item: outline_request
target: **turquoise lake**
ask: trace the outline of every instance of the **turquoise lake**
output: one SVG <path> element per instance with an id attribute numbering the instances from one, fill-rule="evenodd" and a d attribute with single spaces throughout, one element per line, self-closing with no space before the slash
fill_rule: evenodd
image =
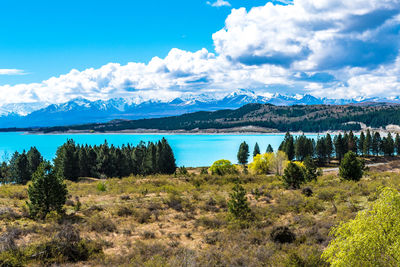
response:
<path id="1" fill-rule="evenodd" d="M 43 135 L 35 135 L 20 133 L 0 133 L 0 161 L 9 159 L 15 151 L 21 152 L 28 149 L 32 146 L 36 146 L 46 160 L 50 160 L 54 158 L 57 147 L 63 144 L 66 140 L 70 138 L 74 139 L 77 144 L 83 144 L 98 145 L 104 143 L 105 139 L 110 144 L 117 146 L 129 143 L 134 145 L 138 144 L 141 140 L 146 142 L 151 141 L 157 141 L 164 137 L 168 140 L 174 152 L 178 166 L 188 166 L 192 167 L 209 166 L 215 161 L 221 159 L 227 159 L 237 164 L 236 153 L 241 142 L 246 141 L 250 147 L 251 153 L 256 142 L 258 142 L 261 151 L 264 152 L 269 144 L 276 150 L 284 138 L 284 134 L 279 135 L 275 134 L 249 135 L 187 135 L 131 134 L 75 134 Z M 308 135 L 306 136 L 316 138 L 318 135 Z"/>

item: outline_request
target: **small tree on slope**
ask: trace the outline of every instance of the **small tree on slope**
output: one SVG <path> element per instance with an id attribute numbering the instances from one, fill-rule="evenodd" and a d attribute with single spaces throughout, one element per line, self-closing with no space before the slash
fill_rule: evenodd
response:
<path id="1" fill-rule="evenodd" d="M 61 213 L 64 203 L 65 205 L 66 197 L 68 192 L 65 183 L 55 175 L 52 167 L 49 162 L 44 162 L 39 165 L 37 171 L 33 175 L 33 180 L 31 185 L 29 185 L 28 192 L 29 200 L 28 204 L 31 216 L 36 217 L 44 218 L 49 212 L 54 211 Z"/>

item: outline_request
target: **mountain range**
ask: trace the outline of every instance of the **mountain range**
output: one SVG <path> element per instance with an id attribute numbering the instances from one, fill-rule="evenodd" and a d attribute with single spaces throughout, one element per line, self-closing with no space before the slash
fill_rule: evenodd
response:
<path id="1" fill-rule="evenodd" d="M 270 96 L 261 95 L 249 90 L 240 89 L 228 94 L 217 98 L 207 94 L 191 95 L 174 99 L 170 101 L 153 100 L 140 102 L 135 101 L 129 98 L 117 98 L 106 100 L 99 100 L 93 101 L 83 98 L 77 98 L 67 102 L 59 104 L 38 103 L 6 104 L 0 106 L 0 128 L 12 128 L 60 126 L 89 123 L 101 123 L 117 119 L 126 120 L 134 120 L 148 118 L 156 118 L 170 116 L 175 116 L 192 112 L 201 111 L 212 111 L 224 109 L 236 109 L 242 106 L 250 103 L 271 104 L 278 106 L 309 105 L 342 105 L 360 103 L 376 103 L 381 102 L 400 103 L 400 97 L 389 99 L 385 98 L 339 99 L 318 98 L 310 95 L 300 95 L 290 96 L 278 94 L 268 95 Z"/>

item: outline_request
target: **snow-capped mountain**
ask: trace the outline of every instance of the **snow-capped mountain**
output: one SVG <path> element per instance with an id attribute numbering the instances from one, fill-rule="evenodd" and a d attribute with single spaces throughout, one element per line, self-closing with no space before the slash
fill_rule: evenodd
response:
<path id="1" fill-rule="evenodd" d="M 7 104 L 0 106 L 0 116 L 6 116 L 4 115 L 14 114 L 18 115 L 23 116 L 27 115 L 36 110 L 37 110 L 41 109 L 49 105 L 47 103 L 40 102 L 36 103 L 22 103 L 14 104 L 16 103 Z"/>
<path id="2" fill-rule="evenodd" d="M 36 103 L 30 104 L 25 103 L 21 104 L 9 104 L 0 106 L 0 128 L 21 127 L 57 126 L 98 122 L 104 122 L 116 119 L 134 119 L 149 118 L 180 115 L 186 113 L 200 111 L 211 111 L 223 109 L 234 109 L 250 103 L 267 103 L 275 105 L 306 105 L 329 104 L 335 105 L 342 104 L 370 102 L 383 102 L 400 103 L 400 97 L 388 99 L 371 98 L 367 99 L 335 99 L 319 98 L 309 95 L 299 95 L 291 96 L 276 94 L 266 96 L 258 94 L 252 91 L 248 90 L 239 89 L 227 95 L 216 97 L 211 94 L 189 94 L 167 101 L 156 100 L 144 101 L 138 101 L 138 99 L 126 98 L 117 98 L 106 100 L 101 100 L 91 101 L 84 98 L 77 98 L 65 103 L 57 104 Z"/>

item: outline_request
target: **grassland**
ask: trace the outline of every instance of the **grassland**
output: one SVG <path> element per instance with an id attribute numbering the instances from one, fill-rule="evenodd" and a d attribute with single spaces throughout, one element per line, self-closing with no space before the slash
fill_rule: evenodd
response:
<path id="1" fill-rule="evenodd" d="M 389 164 L 371 167 L 359 182 L 342 181 L 335 171 L 326 173 L 316 181 L 306 184 L 300 190 L 285 190 L 279 177 L 263 175 L 215 176 L 200 173 L 197 169 L 190 170 L 186 175 L 131 177 L 120 179 L 99 180 L 88 178 L 76 183 L 67 181 L 69 198 L 65 206 L 65 215 L 50 214 L 45 220 L 37 221 L 29 218 L 26 207 L 27 195 L 27 186 L 13 185 L 0 186 L 0 264 L 6 262 L 10 265 L 34 265 L 41 266 L 55 263 L 67 266 L 274 266 L 328 266 L 319 257 L 330 240 L 329 231 L 332 226 L 355 217 L 357 212 L 366 208 L 371 201 L 375 200 L 380 187 L 389 186 L 400 190 L 399 161 L 393 161 Z M 227 203 L 234 184 L 239 179 L 247 193 L 248 200 L 255 217 L 252 221 L 245 223 L 234 222 L 228 219 Z M 72 237 L 68 233 L 80 232 L 78 243 L 86 248 L 85 254 L 67 250 L 72 256 L 51 253 L 51 246 L 61 246 L 59 240 L 77 239 L 76 235 Z M 272 234 L 281 226 L 287 226 L 295 236 L 294 242 L 282 243 Z M 307 197 L 305 188 L 310 188 L 313 194 Z"/>

